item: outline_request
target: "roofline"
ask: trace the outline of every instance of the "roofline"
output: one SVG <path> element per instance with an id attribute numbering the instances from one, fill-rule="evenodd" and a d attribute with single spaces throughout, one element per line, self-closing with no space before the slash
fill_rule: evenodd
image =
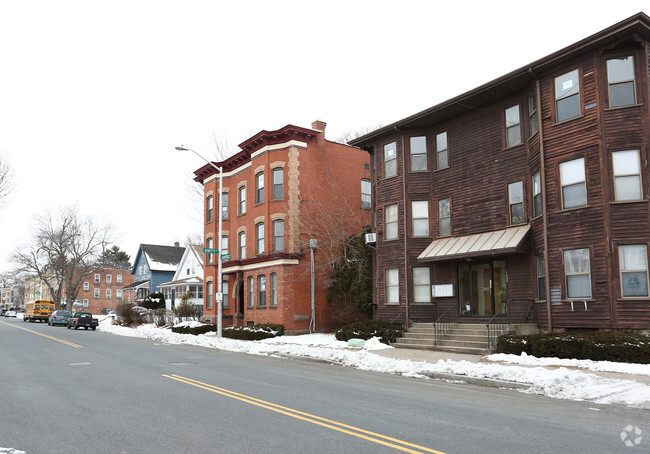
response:
<path id="1" fill-rule="evenodd" d="M 563 60 L 570 56 L 578 54 L 599 43 L 607 37 L 632 31 L 639 28 L 644 31 L 650 36 L 650 17 L 642 12 L 636 14 L 573 44 L 480 86 L 474 89 L 436 105 L 350 141 L 349 145 L 362 147 L 371 143 L 375 139 L 392 131 L 397 130 L 421 118 L 444 110 L 508 82 L 516 78 L 529 75 L 532 80 L 536 78 L 536 74 L 555 65 L 559 60 Z"/>

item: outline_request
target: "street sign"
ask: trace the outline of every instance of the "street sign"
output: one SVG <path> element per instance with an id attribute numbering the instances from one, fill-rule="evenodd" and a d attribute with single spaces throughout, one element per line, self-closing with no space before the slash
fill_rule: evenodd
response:
<path id="1" fill-rule="evenodd" d="M 203 252 L 205 253 L 212 254 L 218 254 L 219 252 L 219 250 L 218 249 L 210 248 L 203 248 Z"/>
<path id="2" fill-rule="evenodd" d="M 230 254 L 222 254 L 221 257 L 222 261 L 228 260 L 231 259 L 232 255 Z"/>

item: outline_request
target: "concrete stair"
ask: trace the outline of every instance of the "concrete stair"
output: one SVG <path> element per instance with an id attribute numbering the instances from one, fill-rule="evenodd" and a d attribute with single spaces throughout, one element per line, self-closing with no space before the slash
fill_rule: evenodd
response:
<path id="1" fill-rule="evenodd" d="M 435 332 L 433 323 L 415 323 L 402 337 L 397 339 L 393 346 L 399 348 L 425 349 L 470 354 L 484 354 L 488 353 L 488 340 L 487 329 L 485 324 L 458 323 L 452 328 L 439 340 L 438 345 L 435 345 Z M 499 335 L 507 330 L 507 325 L 491 325 L 498 330 Z"/>

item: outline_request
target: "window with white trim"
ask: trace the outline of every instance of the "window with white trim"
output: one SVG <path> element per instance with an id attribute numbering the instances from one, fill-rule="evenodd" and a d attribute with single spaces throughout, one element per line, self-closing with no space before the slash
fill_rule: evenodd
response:
<path id="1" fill-rule="evenodd" d="M 116 283 L 121 284 L 122 282 L 122 275 L 118 274 L 116 277 Z"/>
<path id="2" fill-rule="evenodd" d="M 417 304 L 427 304 L 431 302 L 430 270 L 429 267 L 413 267 L 413 288 L 414 302 Z"/>
<path id="3" fill-rule="evenodd" d="M 612 152 L 612 158 L 614 178 L 615 196 L 615 201 L 633 201 L 642 199 L 641 170 L 639 155 L 639 150 L 627 150 Z"/>
<path id="4" fill-rule="evenodd" d="M 277 306 L 278 302 L 277 289 L 277 274 L 275 273 L 271 273 L 270 276 L 270 305 L 273 306 Z"/>
<path id="5" fill-rule="evenodd" d="M 276 168 L 272 170 L 273 199 L 275 200 L 284 199 L 284 193 L 283 176 L 284 172 L 283 168 Z"/>
<path id="6" fill-rule="evenodd" d="M 258 278 L 258 306 L 266 306 L 266 276 L 264 275 L 259 275 Z"/>
<path id="7" fill-rule="evenodd" d="M 622 297 L 627 298 L 646 298 L 649 296 L 648 287 L 648 270 L 647 249 L 646 245 L 621 245 L 619 248 L 619 259 L 620 273 Z"/>
<path id="8" fill-rule="evenodd" d="M 239 258 L 240 259 L 245 259 L 246 257 L 246 233 L 241 231 L 238 235 Z"/>
<path id="9" fill-rule="evenodd" d="M 426 136 L 418 136 L 416 137 L 410 137 L 410 169 L 413 173 L 413 171 L 427 171 L 427 157 L 426 140 Z"/>
<path id="10" fill-rule="evenodd" d="M 94 282 L 96 283 L 100 283 L 101 281 L 101 275 L 99 274 L 95 274 L 94 277 Z"/>
<path id="11" fill-rule="evenodd" d="M 533 199 L 534 218 L 542 215 L 543 208 L 542 205 L 541 180 L 541 175 L 539 171 L 532 175 Z"/>
<path id="12" fill-rule="evenodd" d="M 392 142 L 385 145 L 384 148 L 384 178 L 392 177 L 397 175 L 397 153 L 396 155 L 397 147 L 397 142 Z"/>
<path id="13" fill-rule="evenodd" d="M 226 280 L 222 280 L 221 287 L 222 285 L 222 308 L 227 309 L 229 308 L 229 288 L 228 281 Z"/>
<path id="14" fill-rule="evenodd" d="M 238 189 L 238 215 L 242 215 L 246 213 L 246 188 L 247 187 L 243 186 Z"/>
<path id="15" fill-rule="evenodd" d="M 386 269 L 386 304 L 399 304 L 399 272 L 398 268 L 393 268 L 389 269 Z"/>
<path id="16" fill-rule="evenodd" d="M 398 238 L 398 204 L 390 205 L 385 207 L 385 239 L 387 240 L 394 239 Z"/>
<path id="17" fill-rule="evenodd" d="M 264 241 L 264 223 L 260 223 L 256 225 L 256 254 L 259 255 L 263 254 L 265 252 Z"/>
<path id="18" fill-rule="evenodd" d="M 284 239 L 285 231 L 284 220 L 279 219 L 272 222 L 273 229 L 273 252 L 280 252 L 284 251 Z"/>
<path id="19" fill-rule="evenodd" d="M 214 286 L 213 281 L 209 281 L 207 282 L 206 283 L 206 308 L 208 309 L 212 309 L 213 307 L 213 303 L 214 299 L 213 290 Z"/>
<path id="20" fill-rule="evenodd" d="M 412 235 L 415 237 L 429 236 L 429 214 L 428 201 L 412 201 Z"/>
<path id="21" fill-rule="evenodd" d="M 254 286 L 254 280 L 252 276 L 247 278 L 247 282 L 248 280 L 248 295 L 249 293 L 248 300 L 248 306 L 253 308 L 254 304 L 254 297 L 255 293 Z"/>
<path id="22" fill-rule="evenodd" d="M 105 298 L 108 300 L 110 300 L 112 296 L 112 294 L 111 289 L 106 289 L 105 294 Z"/>
<path id="23" fill-rule="evenodd" d="M 560 178 L 562 190 L 562 209 L 568 209 L 580 207 L 587 205 L 585 162 L 584 158 L 580 158 L 571 161 L 560 163 L 559 167 L 560 171 Z"/>
<path id="24" fill-rule="evenodd" d="M 523 190 L 523 182 L 519 181 L 508 184 L 509 212 L 510 224 L 513 225 L 524 223 L 524 213 Z"/>
<path id="25" fill-rule="evenodd" d="M 208 196 L 206 200 L 206 222 L 212 222 L 213 218 L 213 209 L 214 205 L 213 196 Z"/>
<path id="26" fill-rule="evenodd" d="M 89 289 L 89 281 L 88 283 L 87 281 L 83 283 L 83 290 L 88 291 Z"/>
<path id="27" fill-rule="evenodd" d="M 439 228 L 440 236 L 451 236 L 451 225 L 450 202 L 449 198 L 439 200 L 439 207 L 438 214 Z"/>
<path id="28" fill-rule="evenodd" d="M 632 105 L 636 105 L 635 88 L 635 78 L 634 61 L 633 56 L 626 56 L 607 60 L 608 85 L 609 89 L 609 103 L 612 108 Z"/>
<path id="29" fill-rule="evenodd" d="M 264 202 L 264 174 L 265 173 L 261 172 L 257 174 L 255 178 L 256 182 L 256 203 L 259 204 Z"/>
<path id="30" fill-rule="evenodd" d="M 99 288 L 95 288 L 94 291 L 94 297 L 95 299 L 99 299 L 100 297 L 100 290 Z"/>
<path id="31" fill-rule="evenodd" d="M 371 204 L 372 201 L 371 196 L 371 183 L 369 179 L 361 179 L 361 208 L 364 210 L 371 210 L 372 205 Z"/>
<path id="32" fill-rule="evenodd" d="M 567 299 L 590 299 L 592 295 L 591 288 L 590 261 L 589 249 L 585 248 L 564 251 L 565 272 L 566 284 L 566 293 Z"/>

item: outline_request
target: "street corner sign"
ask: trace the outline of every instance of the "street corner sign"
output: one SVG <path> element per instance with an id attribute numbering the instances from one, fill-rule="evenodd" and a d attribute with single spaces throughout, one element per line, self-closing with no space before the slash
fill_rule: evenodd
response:
<path id="1" fill-rule="evenodd" d="M 219 252 L 219 250 L 218 249 L 210 248 L 203 248 L 203 253 L 214 254 L 218 254 Z"/>

